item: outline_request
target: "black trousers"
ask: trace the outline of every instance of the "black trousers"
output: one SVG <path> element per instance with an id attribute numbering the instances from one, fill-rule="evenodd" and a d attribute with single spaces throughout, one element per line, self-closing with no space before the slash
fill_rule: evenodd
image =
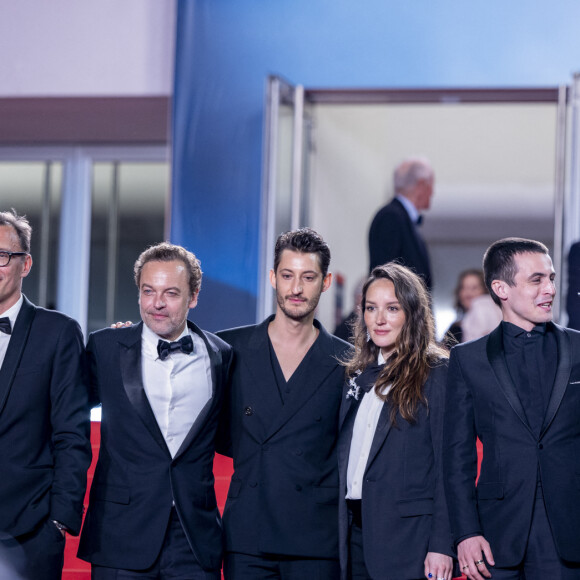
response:
<path id="1" fill-rule="evenodd" d="M 92 580 L 118 580 L 143 579 L 158 580 L 220 580 L 221 576 L 220 570 L 207 571 L 202 568 L 192 551 L 176 511 L 173 509 L 164 540 L 160 553 L 153 565 L 145 570 L 135 570 L 119 569 L 93 565 L 91 576 Z"/>
<path id="2" fill-rule="evenodd" d="M 64 559 L 65 537 L 52 521 L 47 520 L 31 532 L 15 538 L 8 538 L 0 540 L 0 578 L 6 578 L 12 580 L 61 580 Z"/>
<path id="3" fill-rule="evenodd" d="M 531 525 L 524 560 L 520 565 L 512 568 L 501 568 L 488 566 L 494 580 L 580 580 L 580 564 L 564 562 L 558 555 L 550 527 L 546 511 L 541 484 L 538 483 Z"/>
<path id="4" fill-rule="evenodd" d="M 340 578 L 340 566 L 338 560 L 281 556 L 257 556 L 228 552 L 225 557 L 224 566 L 224 580 L 336 580 Z"/>

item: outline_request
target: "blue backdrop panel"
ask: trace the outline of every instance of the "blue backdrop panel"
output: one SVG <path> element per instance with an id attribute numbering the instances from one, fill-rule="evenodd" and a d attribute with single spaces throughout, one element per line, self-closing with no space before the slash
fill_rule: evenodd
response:
<path id="1" fill-rule="evenodd" d="M 544 0 L 437 0 L 414 0 L 406 2 L 389 0 L 178 0 L 173 128 L 173 179 L 171 239 L 195 252 L 201 258 L 204 278 L 199 304 L 191 317 L 208 330 L 255 322 L 258 279 L 262 142 L 265 78 L 274 73 L 307 87 L 442 87 L 553 86 L 569 82 L 571 73 L 580 68 L 580 36 L 576 28 L 580 18 L 580 4 L 575 0 L 561 0 L 549 3 Z"/>

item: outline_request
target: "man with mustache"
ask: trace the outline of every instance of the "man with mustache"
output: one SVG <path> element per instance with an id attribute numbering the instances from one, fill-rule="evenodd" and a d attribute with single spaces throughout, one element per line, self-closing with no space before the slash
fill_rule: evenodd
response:
<path id="1" fill-rule="evenodd" d="M 495 330 L 481 339 L 456 346 L 451 353 L 448 380 L 443 460 L 445 484 L 452 531 L 457 547 L 459 564 L 468 578 L 475 580 L 492 577 L 496 580 L 580 579 L 580 387 L 580 333 L 553 324 L 552 317 L 555 272 L 546 246 L 536 241 L 517 238 L 507 238 L 494 243 L 486 251 L 483 264 L 486 285 L 494 301 L 501 307 L 503 320 Z M 476 437 L 483 443 L 483 461 L 477 485 Z"/>
<path id="2" fill-rule="evenodd" d="M 79 557 L 92 562 L 92 580 L 147 578 L 179 580 L 219 580 L 222 555 L 222 529 L 214 491 L 213 463 L 217 423 L 232 354 L 231 348 L 213 334 L 201 330 L 187 318 L 189 311 L 197 305 L 202 275 L 199 262 L 194 254 L 177 245 L 162 243 L 145 250 L 137 259 L 134 269 L 142 323 L 117 330 L 105 329 L 91 334 L 87 345 L 93 403 L 102 403 L 101 445 L 90 496 L 90 502 L 80 542 Z"/>
<path id="3" fill-rule="evenodd" d="M 234 458 L 234 470 L 224 513 L 226 548 L 224 575 L 227 580 L 259 580 L 263 578 L 334 580 L 339 577 L 337 517 L 338 480 L 336 450 L 338 418 L 344 374 L 340 363 L 349 347 L 345 342 L 329 334 L 313 316 L 321 295 L 330 287 L 332 275 L 328 271 L 330 251 L 323 239 L 311 229 L 303 228 L 280 235 L 276 243 L 273 268 L 270 273 L 270 282 L 276 293 L 277 305 L 275 313 L 260 324 L 219 332 L 219 336 L 233 346 L 234 352 L 230 390 L 219 434 L 223 439 L 217 450 Z"/>

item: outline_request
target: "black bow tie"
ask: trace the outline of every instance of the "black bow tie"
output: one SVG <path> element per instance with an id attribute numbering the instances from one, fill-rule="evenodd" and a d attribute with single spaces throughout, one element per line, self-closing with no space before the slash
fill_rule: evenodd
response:
<path id="1" fill-rule="evenodd" d="M 381 371 L 383 370 L 384 366 L 383 364 L 377 365 L 372 364 L 368 366 L 359 377 L 357 380 L 357 384 L 366 392 L 369 392 L 374 386 L 376 382 Z"/>
<path id="2" fill-rule="evenodd" d="M 11 333 L 11 326 L 10 319 L 7 317 L 2 317 L 4 318 L 0 318 L 0 332 L 2 332 L 8 335 L 12 334 Z"/>
<path id="3" fill-rule="evenodd" d="M 162 340 L 158 340 L 157 350 L 159 357 L 163 362 L 171 353 L 182 352 L 186 354 L 191 354 L 194 350 L 193 342 L 191 335 L 183 336 L 179 341 L 169 342 Z"/>

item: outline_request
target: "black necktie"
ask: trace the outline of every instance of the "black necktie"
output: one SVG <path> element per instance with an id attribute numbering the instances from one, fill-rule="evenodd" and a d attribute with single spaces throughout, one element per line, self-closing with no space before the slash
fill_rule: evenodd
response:
<path id="1" fill-rule="evenodd" d="M 2 332 L 8 335 L 12 334 L 11 333 L 11 326 L 10 319 L 7 317 L 2 317 L 4 318 L 0 318 L 0 332 Z"/>
<path id="2" fill-rule="evenodd" d="M 416 221 L 416 224 L 417 226 L 421 226 L 424 220 L 424 219 L 422 215 L 419 215 Z"/>
<path id="3" fill-rule="evenodd" d="M 158 341 L 157 349 L 160 360 L 164 360 L 172 353 L 177 352 L 181 352 L 188 354 L 192 353 L 194 350 L 193 342 L 191 336 L 189 335 L 182 337 L 179 341 L 169 342 L 162 340 Z"/>

